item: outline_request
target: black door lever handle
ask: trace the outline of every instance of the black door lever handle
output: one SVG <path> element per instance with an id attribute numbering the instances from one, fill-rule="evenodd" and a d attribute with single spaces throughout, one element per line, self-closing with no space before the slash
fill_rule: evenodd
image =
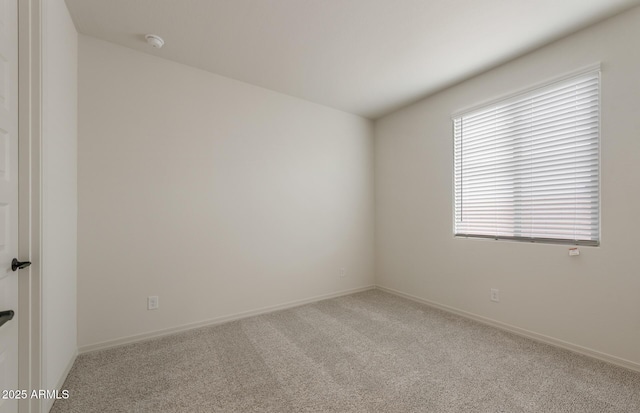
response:
<path id="1" fill-rule="evenodd" d="M 13 310 L 7 310 L 9 311 L 4 311 L 0 312 L 0 326 L 1 326 L 13 318 L 15 313 L 14 312 Z"/>
<path id="2" fill-rule="evenodd" d="M 15 257 L 12 261 L 11 265 L 12 271 L 16 271 L 19 269 L 23 269 L 28 267 L 32 264 L 31 263 L 30 261 L 23 261 L 25 262 L 18 261 Z"/>

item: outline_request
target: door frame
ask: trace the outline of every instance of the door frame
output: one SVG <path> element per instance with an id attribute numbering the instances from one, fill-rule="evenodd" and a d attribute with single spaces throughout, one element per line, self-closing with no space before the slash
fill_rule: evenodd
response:
<path id="1" fill-rule="evenodd" d="M 28 258 L 33 264 L 27 269 L 22 270 L 18 280 L 19 343 L 18 366 L 18 376 L 19 389 L 33 390 L 42 388 L 42 346 L 43 335 L 42 326 L 41 233 L 41 194 L 42 82 L 42 0 L 18 0 L 18 75 L 19 79 L 18 92 L 19 96 L 18 131 L 19 146 L 18 247 L 19 257 Z M 42 411 L 43 405 L 39 399 L 27 399 L 18 401 L 18 413 L 33 413 Z"/>

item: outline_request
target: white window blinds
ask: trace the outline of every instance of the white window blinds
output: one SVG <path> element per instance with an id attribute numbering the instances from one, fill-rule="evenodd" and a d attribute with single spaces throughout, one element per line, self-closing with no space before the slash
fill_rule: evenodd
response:
<path id="1" fill-rule="evenodd" d="M 455 232 L 457 236 L 595 245 L 599 243 L 599 69 L 531 91 L 454 117 Z"/>

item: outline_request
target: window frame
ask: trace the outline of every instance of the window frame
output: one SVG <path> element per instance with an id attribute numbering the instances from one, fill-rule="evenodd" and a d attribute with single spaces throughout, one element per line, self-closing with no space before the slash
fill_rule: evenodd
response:
<path id="1" fill-rule="evenodd" d="M 536 83 L 526 88 L 497 97 L 485 101 L 455 112 L 451 116 L 452 156 L 453 160 L 452 171 L 452 222 L 452 236 L 457 239 L 471 239 L 524 242 L 531 243 L 573 245 L 599 247 L 602 241 L 602 194 L 601 190 L 602 174 L 602 76 L 601 62 L 596 63 L 551 79 Z M 526 99 L 527 96 L 546 89 L 552 89 L 554 85 L 560 84 L 593 73 L 597 78 L 597 177 L 596 187 L 597 191 L 597 238 L 593 240 L 579 240 L 556 238 L 510 236 L 485 234 L 486 235 L 472 234 L 456 234 L 457 223 L 456 210 L 456 142 L 455 129 L 456 119 L 471 115 L 492 106 L 511 101 L 517 101 L 519 97 Z"/>

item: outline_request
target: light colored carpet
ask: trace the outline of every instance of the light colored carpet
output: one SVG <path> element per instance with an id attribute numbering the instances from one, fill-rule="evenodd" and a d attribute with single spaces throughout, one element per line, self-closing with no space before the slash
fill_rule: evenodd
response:
<path id="1" fill-rule="evenodd" d="M 244 412 L 557 412 L 640 412 L 640 374 L 526 339 L 377 290 L 373 290 L 291 309 L 80 356 L 63 387 L 71 392 L 69 400 L 57 400 L 51 412 Z"/>

